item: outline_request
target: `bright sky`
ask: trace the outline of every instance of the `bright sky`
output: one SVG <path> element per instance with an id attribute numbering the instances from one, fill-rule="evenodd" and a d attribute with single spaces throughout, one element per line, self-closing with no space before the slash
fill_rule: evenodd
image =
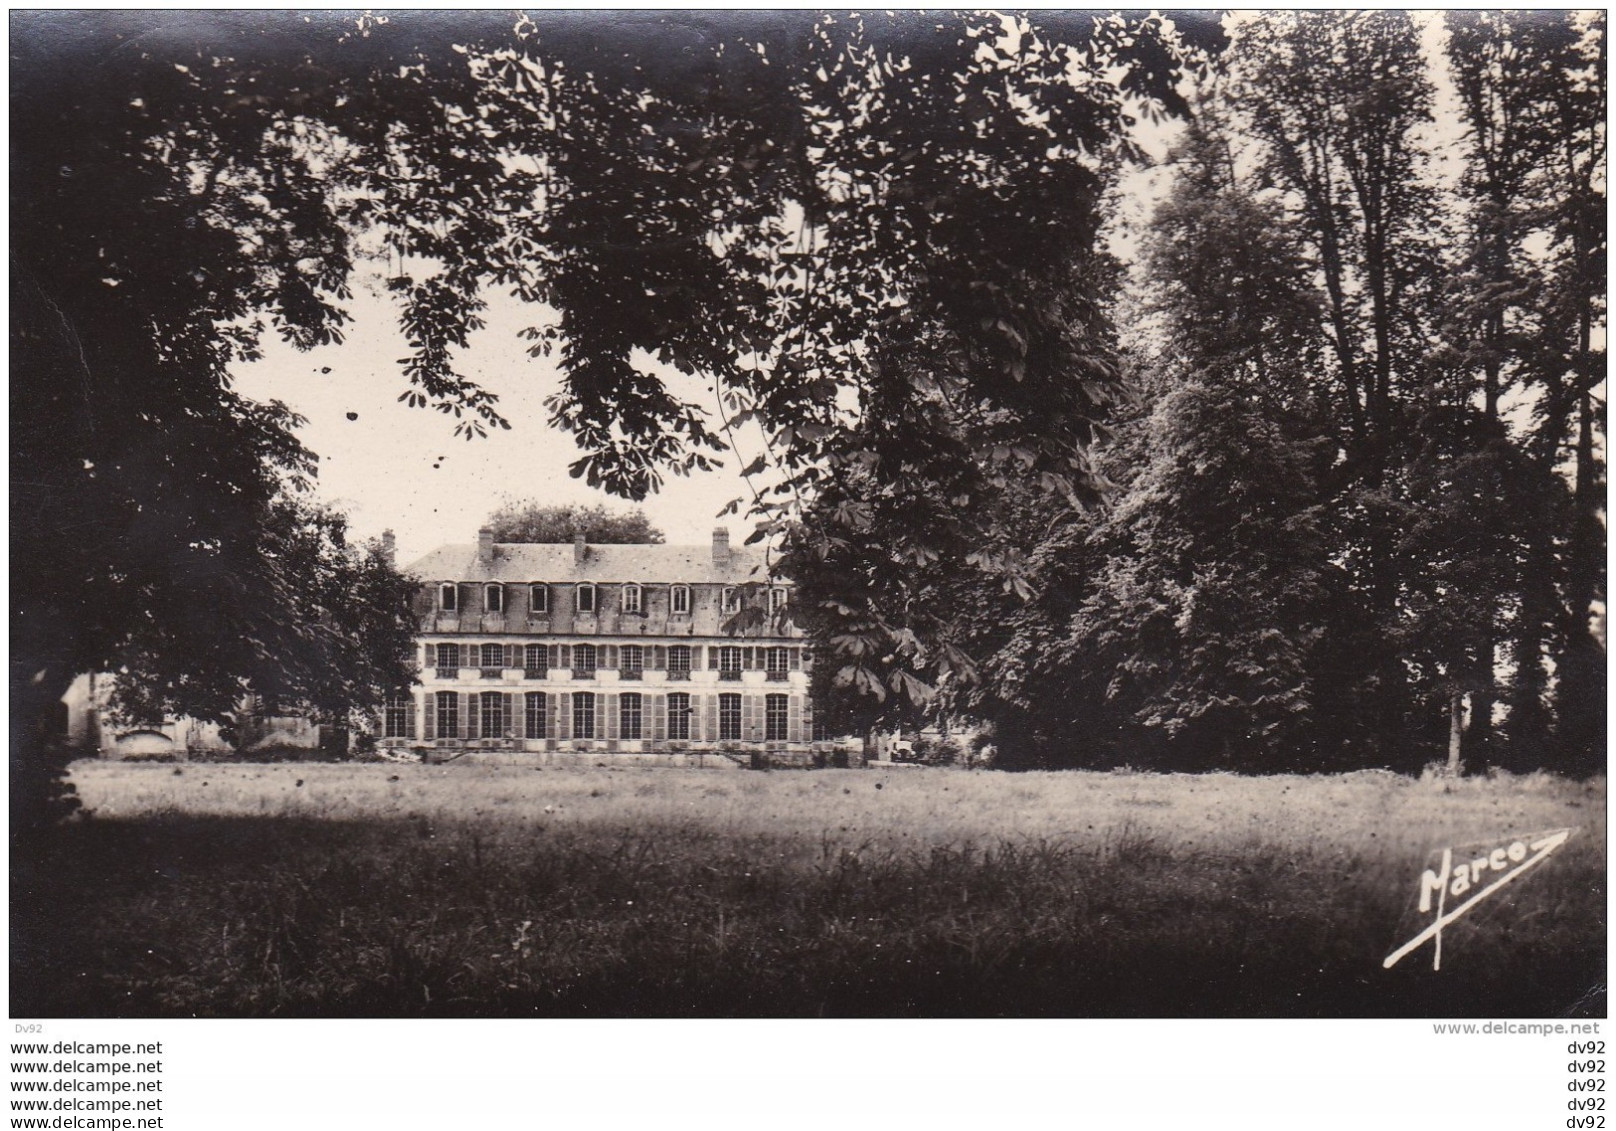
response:
<path id="1" fill-rule="evenodd" d="M 389 298 L 360 290 L 349 308 L 355 319 L 343 344 L 304 353 L 276 341 L 267 342 L 263 361 L 235 367 L 238 391 L 259 400 L 279 399 L 308 420 L 298 435 L 321 459 L 316 495 L 349 515 L 354 532 L 368 538 L 393 529 L 402 566 L 443 544 L 475 542 L 476 530 L 506 498 L 537 499 L 547 503 L 602 503 L 616 510 L 631 506 L 568 476 L 567 465 L 580 455 L 571 436 L 549 428 L 543 401 L 560 386 L 554 361 L 528 358 L 519 330 L 543 322 L 550 312 L 509 299 L 491 302 L 487 323 L 459 360 L 461 372 L 500 397 L 498 408 L 512 426 L 481 439 L 454 438 L 454 417 L 401 404 L 396 399 L 409 387 L 397 361 L 408 353 Z M 642 507 L 671 543 L 707 544 L 714 525 L 728 525 L 736 542 L 751 531 L 745 516 L 714 517 L 729 501 L 747 492 L 737 470 L 759 454 L 755 432 L 749 449 L 724 457 L 725 470 L 689 478 L 668 477 L 660 494 L 651 496 Z M 692 400 L 700 395 L 692 388 L 680 391 Z"/>

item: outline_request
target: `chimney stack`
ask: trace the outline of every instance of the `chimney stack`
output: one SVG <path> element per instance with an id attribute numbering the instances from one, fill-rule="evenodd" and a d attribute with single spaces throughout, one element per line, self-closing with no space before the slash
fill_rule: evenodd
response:
<path id="1" fill-rule="evenodd" d="M 390 529 L 385 529 L 381 536 L 381 547 L 384 558 L 389 565 L 395 564 L 395 557 L 396 549 L 394 532 Z"/>
<path id="2" fill-rule="evenodd" d="M 712 556 L 714 565 L 727 566 L 730 557 L 729 536 L 727 527 L 714 527 L 712 538 Z"/>
<path id="3" fill-rule="evenodd" d="M 583 532 L 575 533 L 573 544 L 574 550 L 575 563 L 581 565 L 585 560 L 587 555 L 586 538 Z"/>
<path id="4" fill-rule="evenodd" d="M 487 526 L 478 530 L 478 548 L 477 559 L 480 564 L 491 564 L 494 556 L 493 530 Z"/>

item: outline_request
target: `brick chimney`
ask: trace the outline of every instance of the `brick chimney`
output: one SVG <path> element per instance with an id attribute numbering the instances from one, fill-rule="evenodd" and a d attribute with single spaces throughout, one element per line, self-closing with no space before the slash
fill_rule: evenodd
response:
<path id="1" fill-rule="evenodd" d="M 487 526 L 478 530 L 478 546 L 477 559 L 480 564 L 491 564 L 494 556 L 493 530 Z"/>
<path id="2" fill-rule="evenodd" d="M 394 532 L 390 529 L 385 529 L 381 536 L 381 549 L 386 562 L 390 565 L 395 564 L 395 558 L 396 548 Z"/>
<path id="3" fill-rule="evenodd" d="M 587 548 L 585 534 L 582 532 L 575 533 L 573 542 L 575 563 L 581 565 L 585 560 L 587 556 Z"/>
<path id="4" fill-rule="evenodd" d="M 714 528 L 712 539 L 712 555 L 713 563 L 718 566 L 727 566 L 730 556 L 729 536 L 727 527 L 720 526 Z"/>

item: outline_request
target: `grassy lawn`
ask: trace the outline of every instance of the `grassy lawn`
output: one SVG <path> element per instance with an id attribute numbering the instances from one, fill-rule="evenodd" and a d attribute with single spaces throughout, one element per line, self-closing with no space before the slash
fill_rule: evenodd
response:
<path id="1" fill-rule="evenodd" d="M 1424 783 L 1377 772 L 1325 778 L 891 770 L 788 772 L 452 764 L 441 766 L 78 763 L 73 777 L 92 816 L 12 864 L 12 1016 L 534 1016 L 1604 1016 L 1605 785 L 1540 777 Z M 1381 960 L 1430 920 L 1413 906 L 1430 850 L 1566 826 L 1579 830 L 1560 851 L 1445 931 L 1441 972 L 1432 972 L 1429 944 L 1387 972 Z"/>

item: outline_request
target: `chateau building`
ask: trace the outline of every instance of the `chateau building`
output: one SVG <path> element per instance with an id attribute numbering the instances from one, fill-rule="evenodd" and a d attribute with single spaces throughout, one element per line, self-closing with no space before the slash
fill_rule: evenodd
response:
<path id="1" fill-rule="evenodd" d="M 808 687 L 806 642 L 791 621 L 790 586 L 768 576 L 763 553 L 729 545 L 727 529 L 715 529 L 710 547 L 651 544 L 560 544 L 496 543 L 485 527 L 474 544 L 444 546 L 407 567 L 423 584 L 418 600 L 420 682 L 409 697 L 395 698 L 384 712 L 381 745 L 441 752 L 479 750 L 676 754 L 719 751 L 781 762 L 810 762 L 831 749 L 815 731 Z"/>

